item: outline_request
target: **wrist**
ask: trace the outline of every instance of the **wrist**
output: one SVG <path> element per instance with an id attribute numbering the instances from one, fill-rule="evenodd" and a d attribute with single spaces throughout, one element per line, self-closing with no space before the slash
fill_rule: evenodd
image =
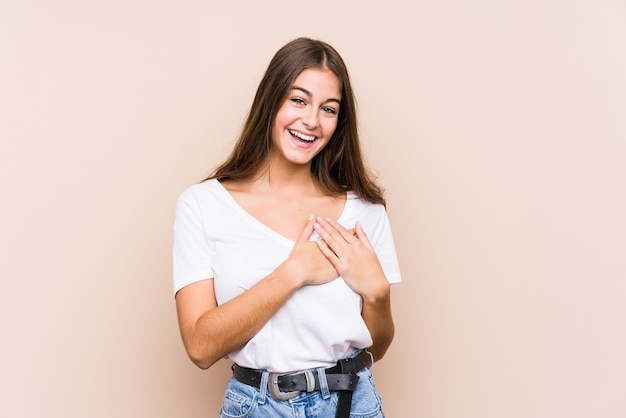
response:
<path id="1" fill-rule="evenodd" d="M 373 286 L 368 287 L 368 289 L 364 292 L 361 295 L 365 304 L 374 305 L 385 304 L 389 303 L 390 295 L 390 285 L 385 278 L 384 282 L 382 281 Z"/>
<path id="2" fill-rule="evenodd" d="M 278 268 L 274 271 L 273 276 L 280 280 L 281 283 L 294 291 L 305 285 L 305 276 L 288 259 L 284 262 L 278 266 Z"/>

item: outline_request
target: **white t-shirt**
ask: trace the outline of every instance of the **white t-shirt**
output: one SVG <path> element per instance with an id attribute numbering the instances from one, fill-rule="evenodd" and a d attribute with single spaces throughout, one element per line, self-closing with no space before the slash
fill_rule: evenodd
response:
<path id="1" fill-rule="evenodd" d="M 220 305 L 244 292 L 271 272 L 288 257 L 295 243 L 266 226 L 243 209 L 217 180 L 213 179 L 190 187 L 182 193 L 177 202 L 174 230 L 174 293 L 190 283 L 213 278 L 217 301 Z M 368 348 L 372 343 L 371 336 L 361 316 L 362 297 L 351 290 L 341 277 L 326 284 L 305 286 L 297 290 L 246 345 L 228 355 L 240 366 L 277 372 L 287 372 L 330 366 L 353 353 L 357 349 Z M 353 193 L 348 193 L 346 203 L 338 222 L 347 228 L 353 228 L 356 221 L 360 222 L 377 254 L 385 274 L 390 283 L 401 281 L 398 263 L 388 218 L 383 205 L 363 202 Z M 310 240 L 320 238 L 315 232 Z"/>

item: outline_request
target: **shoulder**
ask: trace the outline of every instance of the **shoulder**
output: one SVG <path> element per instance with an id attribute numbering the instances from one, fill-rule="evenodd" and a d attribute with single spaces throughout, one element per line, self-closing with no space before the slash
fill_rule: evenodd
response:
<path id="1" fill-rule="evenodd" d="M 176 201 L 175 218 L 175 224 L 182 228 L 187 227 L 201 229 L 206 232 L 213 231 L 220 223 L 231 219 L 235 211 L 232 201 L 229 197 L 229 193 L 225 190 L 217 180 L 211 179 L 190 186 L 181 193 Z"/>
<path id="2" fill-rule="evenodd" d="M 191 216 L 208 219 L 209 214 L 216 215 L 220 215 L 229 212 L 229 209 L 232 205 L 229 199 L 229 194 L 216 179 L 210 179 L 197 184 L 191 185 L 180 194 L 176 202 L 176 211 L 177 217 L 182 216 Z"/>
<path id="3" fill-rule="evenodd" d="M 351 191 L 347 193 L 346 200 L 346 204 L 350 206 L 353 212 L 372 216 L 377 217 L 386 216 L 386 211 L 385 206 L 379 203 L 373 203 L 365 200 L 360 197 L 355 193 Z"/>
<path id="4" fill-rule="evenodd" d="M 211 179 L 190 186 L 185 189 L 179 196 L 177 200 L 179 201 L 186 202 L 200 201 L 206 199 L 211 199 L 220 196 L 222 188 L 219 182 L 215 179 Z"/>
<path id="5" fill-rule="evenodd" d="M 386 229 L 390 226 L 385 206 L 379 203 L 373 203 L 365 200 L 353 193 L 348 193 L 347 197 L 346 206 L 342 220 L 346 224 L 351 226 L 358 221 L 363 227 L 368 234 L 377 233 Z"/>

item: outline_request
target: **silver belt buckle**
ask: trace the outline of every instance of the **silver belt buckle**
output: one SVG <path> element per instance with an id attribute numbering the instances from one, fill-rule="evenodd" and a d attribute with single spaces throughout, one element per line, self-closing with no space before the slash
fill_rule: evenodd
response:
<path id="1" fill-rule="evenodd" d="M 282 374 L 274 373 L 270 373 L 268 377 L 268 385 L 271 396 L 276 400 L 281 401 L 285 401 L 293 398 L 301 392 L 299 391 L 281 392 L 278 386 L 278 378 Z"/>

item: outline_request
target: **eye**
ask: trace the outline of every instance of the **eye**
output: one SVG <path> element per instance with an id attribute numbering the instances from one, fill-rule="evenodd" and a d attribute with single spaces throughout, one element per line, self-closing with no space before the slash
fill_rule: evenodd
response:
<path id="1" fill-rule="evenodd" d="M 332 115 L 336 115 L 337 114 L 337 110 L 335 108 L 327 106 L 325 106 L 320 109 L 325 113 Z"/>
<path id="2" fill-rule="evenodd" d="M 305 105 L 306 103 L 302 98 L 298 97 L 294 97 L 290 99 L 291 101 L 292 102 L 297 105 Z"/>

